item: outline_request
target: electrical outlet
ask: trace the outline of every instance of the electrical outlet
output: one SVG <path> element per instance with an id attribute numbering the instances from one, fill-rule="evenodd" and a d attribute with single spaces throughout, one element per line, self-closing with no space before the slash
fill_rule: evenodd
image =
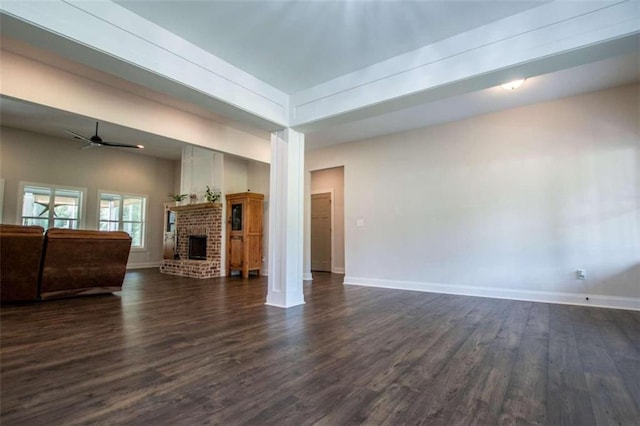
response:
<path id="1" fill-rule="evenodd" d="M 576 272 L 576 279 L 581 280 L 586 280 L 587 278 L 586 270 L 582 269 L 577 269 Z"/>

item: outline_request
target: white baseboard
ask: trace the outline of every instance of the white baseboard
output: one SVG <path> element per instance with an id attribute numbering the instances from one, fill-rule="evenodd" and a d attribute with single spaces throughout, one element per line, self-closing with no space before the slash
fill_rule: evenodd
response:
<path id="1" fill-rule="evenodd" d="M 127 269 L 138 269 L 160 267 L 161 262 L 141 262 L 139 263 L 128 263 L 127 265 Z"/>
<path id="2" fill-rule="evenodd" d="M 422 282 L 389 280 L 358 277 L 345 276 L 343 284 L 396 289 L 471 296 L 550 303 L 634 310 L 640 311 L 640 298 L 599 295 L 541 291 L 529 290 L 509 289 L 493 287 L 478 287 L 448 284 Z"/>
<path id="3" fill-rule="evenodd" d="M 331 272 L 337 274 L 344 274 L 345 272 L 345 271 L 344 267 L 333 267 Z"/>
<path id="4" fill-rule="evenodd" d="M 310 272 L 306 273 L 303 273 L 303 281 L 309 281 L 313 280 L 312 273 Z"/>

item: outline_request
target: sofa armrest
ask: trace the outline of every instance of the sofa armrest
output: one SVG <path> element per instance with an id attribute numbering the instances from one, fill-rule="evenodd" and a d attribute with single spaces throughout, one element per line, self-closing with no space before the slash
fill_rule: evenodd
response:
<path id="1" fill-rule="evenodd" d="M 24 302 L 38 300 L 38 290 L 39 276 L 44 239 L 44 229 L 39 226 L 30 226 L 8 225 L 2 224 L 0 228 L 0 301 L 5 302 Z"/>

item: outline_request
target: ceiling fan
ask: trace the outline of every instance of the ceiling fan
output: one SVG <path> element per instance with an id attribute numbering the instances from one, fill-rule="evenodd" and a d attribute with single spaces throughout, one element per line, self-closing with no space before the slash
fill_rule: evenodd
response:
<path id="1" fill-rule="evenodd" d="M 96 122 L 96 129 L 95 134 L 89 138 L 85 137 L 74 132 L 69 130 L 64 131 L 70 134 L 75 138 L 83 141 L 90 144 L 82 149 L 94 147 L 98 147 L 102 146 L 113 147 L 126 148 L 143 149 L 145 146 L 138 144 L 136 145 L 113 142 L 104 141 L 98 134 L 98 122 Z"/>

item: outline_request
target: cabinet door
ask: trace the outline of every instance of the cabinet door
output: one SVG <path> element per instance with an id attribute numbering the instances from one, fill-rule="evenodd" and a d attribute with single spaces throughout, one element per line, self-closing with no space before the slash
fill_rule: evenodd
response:
<path id="1" fill-rule="evenodd" d="M 246 238 L 246 243 L 248 246 L 248 264 L 249 269 L 262 269 L 262 239 L 261 235 L 248 235 Z"/>
<path id="2" fill-rule="evenodd" d="M 242 232 L 244 228 L 244 221 L 243 223 L 244 215 L 244 202 L 233 202 L 230 207 L 230 224 L 232 232 Z"/>
<path id="3" fill-rule="evenodd" d="M 262 234 L 263 231 L 262 226 L 263 204 L 262 200 L 249 199 L 247 202 L 247 215 L 246 220 L 247 226 L 247 230 L 249 234 Z"/>
<path id="4" fill-rule="evenodd" d="M 243 264 L 243 236 L 230 236 L 229 241 L 229 267 L 233 269 L 237 268 L 241 268 Z"/>

